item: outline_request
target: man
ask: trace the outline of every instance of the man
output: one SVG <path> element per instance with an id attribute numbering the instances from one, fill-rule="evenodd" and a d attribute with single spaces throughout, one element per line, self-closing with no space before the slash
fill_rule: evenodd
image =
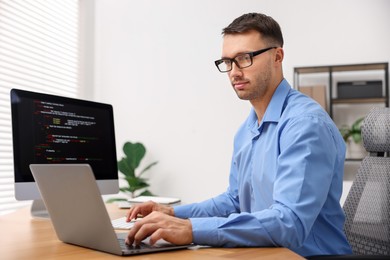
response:
<path id="1" fill-rule="evenodd" d="M 283 76 L 282 63 L 284 55 L 282 34 L 278 23 L 268 16 L 250 12 L 238 18 L 223 30 L 223 39 L 222 58 L 215 63 L 221 72 L 226 72 L 238 97 L 249 101 L 253 107 L 248 117 L 239 129 L 234 140 L 234 149 L 228 188 L 226 192 L 216 197 L 200 203 L 171 207 L 149 202 L 132 207 L 128 213 L 128 220 L 136 218 L 138 214 L 145 216 L 128 234 L 127 244 L 138 243 L 149 235 L 152 243 L 162 238 L 177 245 L 191 243 L 223 247 L 247 247 L 276 246 L 286 247 L 303 256 L 330 254 L 350 254 L 351 250 L 343 231 L 344 215 L 339 203 L 341 195 L 345 152 L 345 144 L 338 130 L 326 112 L 314 101 L 291 88 Z"/>

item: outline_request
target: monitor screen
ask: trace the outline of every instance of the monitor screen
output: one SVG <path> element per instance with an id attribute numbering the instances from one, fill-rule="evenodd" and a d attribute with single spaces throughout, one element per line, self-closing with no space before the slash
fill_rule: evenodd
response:
<path id="1" fill-rule="evenodd" d="M 118 193 L 119 189 L 115 140 L 113 110 L 111 105 L 77 99 L 13 89 L 11 93 L 11 103 L 15 186 L 15 197 L 19 200 L 27 200 L 40 199 L 40 195 L 29 168 L 29 164 L 82 163 L 88 163 L 92 167 L 99 187 L 102 194 L 109 194 Z"/>

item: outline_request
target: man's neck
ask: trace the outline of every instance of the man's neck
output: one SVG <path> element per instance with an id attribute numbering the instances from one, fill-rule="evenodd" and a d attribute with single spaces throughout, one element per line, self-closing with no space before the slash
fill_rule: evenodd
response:
<path id="1" fill-rule="evenodd" d="M 272 98 L 275 91 L 283 79 L 283 76 L 282 79 L 276 83 L 274 84 L 269 86 L 268 90 L 264 95 L 264 96 L 259 99 L 254 100 L 250 100 L 250 102 L 252 105 L 256 114 L 258 119 L 258 123 L 260 124 L 262 120 L 266 110 Z"/>

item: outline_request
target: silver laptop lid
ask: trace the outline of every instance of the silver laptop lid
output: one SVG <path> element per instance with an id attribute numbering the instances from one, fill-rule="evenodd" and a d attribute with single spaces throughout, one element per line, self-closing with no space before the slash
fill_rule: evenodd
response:
<path id="1" fill-rule="evenodd" d="M 34 177 L 53 224 L 54 228 L 59 239 L 64 242 L 97 250 L 119 255 L 128 255 L 158 252 L 171 250 L 184 249 L 193 245 L 174 245 L 165 241 L 158 241 L 154 247 L 149 246 L 141 248 L 121 248 L 118 237 L 123 239 L 123 234 L 116 234 L 101 196 L 93 173 L 91 167 L 87 164 L 31 164 L 30 168 Z M 143 241 L 147 243 L 148 238 Z"/>
<path id="2" fill-rule="evenodd" d="M 107 211 L 96 183 L 91 167 L 87 164 L 31 164 L 30 167 L 53 224 L 54 228 L 59 239 L 64 242 L 94 249 L 120 255 L 122 255 L 122 250 L 119 245 L 117 238 Z"/>

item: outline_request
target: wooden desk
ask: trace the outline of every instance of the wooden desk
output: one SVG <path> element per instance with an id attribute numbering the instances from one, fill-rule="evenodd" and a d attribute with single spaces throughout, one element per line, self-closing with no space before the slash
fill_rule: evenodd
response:
<path id="1" fill-rule="evenodd" d="M 33 219 L 30 214 L 29 208 L 24 208 L 7 215 L 0 216 L 0 259 L 8 260 L 17 259 L 98 259 L 119 259 L 119 256 L 71 245 L 59 241 L 49 220 Z M 149 254 L 136 256 L 132 256 L 131 259 L 275 259 L 305 259 L 285 248 L 236 248 L 232 249 L 220 248 L 203 248 L 194 250 L 182 250 Z M 115 205 L 111 204 L 106 206 L 112 219 L 124 216 L 126 210 L 119 210 Z"/>

